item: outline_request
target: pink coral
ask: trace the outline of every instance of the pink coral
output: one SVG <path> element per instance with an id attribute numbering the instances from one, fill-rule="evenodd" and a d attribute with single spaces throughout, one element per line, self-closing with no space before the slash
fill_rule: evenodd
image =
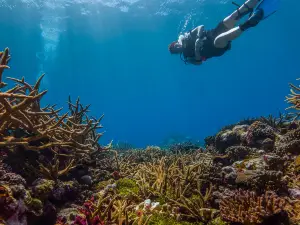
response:
<path id="1" fill-rule="evenodd" d="M 88 225 L 88 224 L 85 218 L 80 217 L 82 216 L 77 215 L 74 222 L 71 224 L 76 225 Z"/>

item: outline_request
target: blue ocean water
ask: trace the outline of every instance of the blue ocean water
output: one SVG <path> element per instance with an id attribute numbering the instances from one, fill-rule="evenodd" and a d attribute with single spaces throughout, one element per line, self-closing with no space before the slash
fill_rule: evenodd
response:
<path id="1" fill-rule="evenodd" d="M 170 55 L 167 48 L 170 42 L 177 39 L 179 33 L 186 31 L 198 25 L 204 24 L 207 29 L 212 28 L 236 8 L 227 0 L 63 0 L 0 0 L 0 45 L 1 49 L 9 47 L 12 55 L 11 68 L 5 75 L 20 78 L 24 76 L 32 85 L 40 75 L 45 72 L 42 88 L 49 90 L 43 100 L 47 104 L 56 104 L 64 107 L 63 113 L 67 111 L 67 101 L 70 94 L 74 102 L 78 96 L 84 105 L 91 104 L 91 115 L 99 117 L 104 113 L 103 123 L 105 134 L 100 142 L 105 144 L 111 140 L 131 143 L 136 146 L 158 145 L 168 138 L 174 136 L 188 137 L 202 142 L 206 136 L 214 134 L 223 126 L 248 117 L 265 116 L 272 114 L 276 116 L 279 111 L 283 112 L 287 106 L 284 100 L 289 91 L 288 83 L 294 82 L 299 75 L 299 21 L 297 17 L 300 13 L 300 2 L 296 0 L 283 0 L 279 11 L 256 27 L 246 32 L 239 38 L 233 42 L 232 50 L 221 57 L 209 60 L 200 66 L 185 65 L 178 56 Z"/>

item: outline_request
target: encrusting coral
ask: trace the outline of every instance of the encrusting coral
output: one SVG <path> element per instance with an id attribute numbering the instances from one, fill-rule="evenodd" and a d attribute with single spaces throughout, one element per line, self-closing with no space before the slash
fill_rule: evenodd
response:
<path id="1" fill-rule="evenodd" d="M 287 224 L 296 225 L 300 224 L 300 124 L 298 120 L 300 105 L 300 89 L 291 84 L 291 95 L 286 98 L 287 102 L 292 105 L 286 110 L 295 109 L 296 113 L 280 114 L 278 118 L 272 116 L 247 119 L 225 127 L 215 135 L 205 138 L 206 147 L 202 147 L 190 142 L 176 143 L 168 147 L 152 146 L 136 150 L 132 145 L 124 144 L 101 146 L 99 141 L 103 133 L 98 133 L 103 115 L 98 119 L 88 116 L 90 105 L 84 106 L 78 97 L 73 103 L 70 96 L 67 102 L 69 111 L 61 115 L 62 108 L 56 109 L 55 105 L 41 106 L 41 100 L 47 91 L 40 91 L 41 76 L 34 85 L 30 85 L 24 78 L 19 79 L 7 77 L 16 84 L 9 89 L 8 84 L 3 82 L 3 71 L 9 68 L 8 64 L 10 59 L 9 51 L 7 47 L 0 55 L 0 222 L 6 225 L 18 224 L 71 225 L 165 225 L 191 225 L 268 224 L 272 225 Z"/>

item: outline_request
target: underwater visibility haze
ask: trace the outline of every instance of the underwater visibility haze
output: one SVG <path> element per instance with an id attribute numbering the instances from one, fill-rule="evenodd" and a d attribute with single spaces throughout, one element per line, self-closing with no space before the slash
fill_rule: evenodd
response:
<path id="1" fill-rule="evenodd" d="M 247 0 L 246 5 L 240 0 L 234 2 L 227 0 L 0 0 L 0 224 L 7 225 L 238 225 L 300 225 L 300 145 L 299 28 L 300 2 L 296 0 Z M 237 26 L 233 23 L 259 3 L 252 13 L 242 18 Z M 184 61 L 193 62 L 186 65 Z"/>
<path id="2" fill-rule="evenodd" d="M 284 85 L 294 81 L 297 75 L 297 68 L 299 45 L 297 45 L 299 33 L 297 19 L 291 19 L 300 12 L 296 0 L 282 1 L 279 11 L 256 27 L 247 31 L 232 43 L 232 49 L 222 56 L 209 60 L 200 66 L 185 65 L 178 55 L 171 55 L 168 50 L 168 44 L 177 39 L 178 35 L 202 24 L 209 30 L 214 27 L 237 8 L 230 1 L 208 0 L 189 1 L 135 0 L 118 1 L 114 0 L 82 0 L 78 1 L 60 0 L 43 1 L 35 0 L 8 0 L 0 2 L 1 21 L 0 26 L 3 33 L 0 38 L 1 48 L 9 45 L 15 66 L 7 72 L 34 81 L 45 71 L 42 88 L 49 90 L 45 98 L 52 104 L 66 106 L 68 94 L 75 100 L 78 95 L 83 103 L 90 104 L 93 115 L 106 114 L 102 121 L 106 132 L 101 140 L 106 141 L 111 140 L 131 143 L 140 147 L 152 144 L 158 145 L 171 136 L 189 137 L 200 142 L 208 135 L 215 133 L 220 127 L 246 118 L 272 114 L 277 116 L 279 111 L 284 112 L 286 105 L 283 97 L 289 88 Z M 238 5 L 244 3 L 237 0 Z"/>

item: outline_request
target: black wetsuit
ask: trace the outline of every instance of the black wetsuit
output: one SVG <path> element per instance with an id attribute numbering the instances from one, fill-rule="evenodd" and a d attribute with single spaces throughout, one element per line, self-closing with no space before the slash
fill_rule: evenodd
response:
<path id="1" fill-rule="evenodd" d="M 231 42 L 229 42 L 227 46 L 224 48 L 216 48 L 214 44 L 214 41 L 217 36 L 224 32 L 228 31 L 228 29 L 224 24 L 223 22 L 220 22 L 216 28 L 210 30 L 204 31 L 204 38 L 203 45 L 200 50 L 200 54 L 202 58 L 203 61 L 210 58 L 215 57 L 221 56 L 222 55 L 231 48 Z M 195 57 L 195 42 L 197 38 L 195 33 L 194 35 L 190 30 L 186 39 L 185 37 L 183 41 L 186 46 L 183 51 L 183 54 L 184 58 L 187 62 Z"/>

